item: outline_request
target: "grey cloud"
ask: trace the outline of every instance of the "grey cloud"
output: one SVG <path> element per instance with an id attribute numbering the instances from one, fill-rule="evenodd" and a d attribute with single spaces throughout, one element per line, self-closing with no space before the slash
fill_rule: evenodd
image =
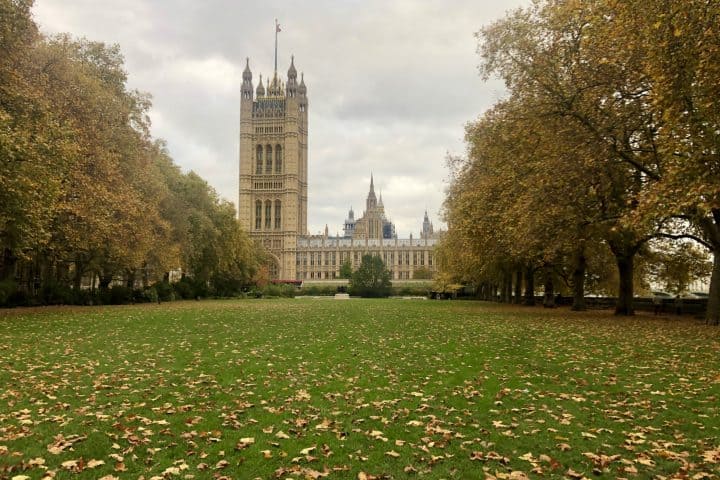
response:
<path id="1" fill-rule="evenodd" d="M 153 94 L 153 135 L 166 139 L 172 156 L 185 170 L 194 169 L 230 201 L 237 202 L 239 87 L 245 57 L 250 57 L 254 81 L 272 74 L 274 18 L 278 18 L 283 28 L 279 36 L 278 71 L 284 77 L 293 53 L 298 70 L 304 72 L 310 100 L 309 231 L 318 232 L 328 224 L 331 233 L 338 232 L 351 204 L 359 214 L 363 208 L 371 170 L 382 193 L 387 212 L 403 235 L 418 234 L 425 207 L 437 226 L 443 196 L 446 152 L 463 153 L 464 126 L 504 93 L 500 82 L 482 83 L 477 72 L 478 59 L 473 33 L 503 14 L 506 9 L 529 4 L 530 0 L 491 2 L 472 0 L 393 0 L 322 0 L 310 2 L 271 0 L 262 2 L 175 0 L 36 0 L 34 11 L 43 31 L 50 33 L 67 31 L 75 35 L 122 45 L 131 87 Z"/>

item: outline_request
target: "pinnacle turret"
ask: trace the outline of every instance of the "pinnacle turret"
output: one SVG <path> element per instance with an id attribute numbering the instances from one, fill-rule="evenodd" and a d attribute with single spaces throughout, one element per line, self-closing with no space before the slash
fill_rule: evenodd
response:
<path id="1" fill-rule="evenodd" d="M 241 97 L 243 101 L 250 100 L 252 99 L 253 88 L 252 85 L 252 74 L 249 65 L 249 58 L 246 58 L 246 66 L 242 74 L 243 81 L 241 87 Z"/>
<path id="2" fill-rule="evenodd" d="M 249 58 L 250 57 L 246 58 L 246 66 L 243 72 L 243 83 L 247 82 L 251 82 L 252 78 L 252 74 L 249 65 Z"/>
<path id="3" fill-rule="evenodd" d="M 288 79 L 291 80 L 296 80 L 297 76 L 297 72 L 295 67 L 294 64 L 294 55 L 292 55 L 291 58 L 291 64 L 288 71 Z"/>
<path id="4" fill-rule="evenodd" d="M 294 54 L 291 58 L 291 64 L 288 70 L 287 93 L 287 97 L 296 97 L 298 88 L 297 81 L 297 72 L 294 65 Z"/>
<path id="5" fill-rule="evenodd" d="M 305 96 L 307 92 L 307 90 L 306 86 L 304 82 L 304 73 L 301 72 L 301 80 L 300 84 L 298 88 L 298 91 L 300 95 Z"/>

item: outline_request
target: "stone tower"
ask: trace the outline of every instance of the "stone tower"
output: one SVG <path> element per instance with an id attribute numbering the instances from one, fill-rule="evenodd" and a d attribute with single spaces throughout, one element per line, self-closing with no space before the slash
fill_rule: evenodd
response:
<path id="1" fill-rule="evenodd" d="M 302 76 L 299 84 L 293 57 L 288 71 L 286 84 L 278 77 L 277 72 L 263 85 L 261 74 L 257 86 L 253 90 L 252 75 L 247 59 L 241 87 L 240 122 L 239 217 L 242 226 L 255 240 L 259 241 L 271 252 L 272 258 L 270 269 L 271 279 L 296 279 L 297 238 L 307 234 L 308 136 L 308 104 L 306 87 Z"/>

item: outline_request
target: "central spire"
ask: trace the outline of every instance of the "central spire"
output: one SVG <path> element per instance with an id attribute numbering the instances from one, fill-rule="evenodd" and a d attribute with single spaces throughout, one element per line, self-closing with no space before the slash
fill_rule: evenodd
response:
<path id="1" fill-rule="evenodd" d="M 366 201 L 366 211 L 369 211 L 377 206 L 377 201 L 374 189 L 374 181 L 372 173 L 371 174 L 370 190 Z"/>

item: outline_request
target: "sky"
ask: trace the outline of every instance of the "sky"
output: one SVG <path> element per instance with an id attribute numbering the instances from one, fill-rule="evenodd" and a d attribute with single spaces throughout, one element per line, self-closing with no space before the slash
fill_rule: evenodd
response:
<path id="1" fill-rule="evenodd" d="M 474 33 L 503 15 L 510 9 L 529 4 L 530 0 L 268 0 L 253 2 L 238 0 L 35 0 L 34 17 L 44 34 L 66 32 L 95 41 L 119 44 L 124 55 L 129 87 L 152 94 L 153 106 L 150 112 L 153 137 L 165 139 L 171 156 L 185 171 L 194 170 L 219 192 L 220 196 L 237 204 L 239 161 L 239 111 L 241 75 L 248 57 L 255 86 L 260 73 L 265 78 L 273 73 L 275 18 L 282 25 L 278 38 L 278 73 L 285 79 L 292 54 L 298 71 L 304 73 L 309 103 L 309 182 L 308 231 L 314 235 L 328 226 L 330 234 L 340 233 L 349 208 L 354 207 L 356 219 L 362 212 L 373 173 L 376 192 L 382 193 L 386 214 L 395 223 L 398 236 L 405 238 L 420 231 L 425 209 L 437 228 L 442 226 L 442 204 L 448 183 L 447 155 L 465 155 L 464 128 L 506 93 L 500 80 L 483 81 L 478 72 L 480 62 Z"/>

